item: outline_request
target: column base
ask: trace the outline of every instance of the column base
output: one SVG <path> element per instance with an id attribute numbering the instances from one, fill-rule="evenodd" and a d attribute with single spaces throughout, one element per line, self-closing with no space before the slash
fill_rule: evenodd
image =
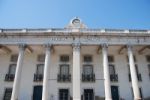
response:
<path id="1" fill-rule="evenodd" d="M 112 100 L 112 98 L 105 98 L 105 100 Z"/>
<path id="2" fill-rule="evenodd" d="M 73 100 L 82 100 L 79 98 L 73 98 Z"/>
<path id="3" fill-rule="evenodd" d="M 136 98 L 133 100 L 143 100 L 140 98 Z"/>

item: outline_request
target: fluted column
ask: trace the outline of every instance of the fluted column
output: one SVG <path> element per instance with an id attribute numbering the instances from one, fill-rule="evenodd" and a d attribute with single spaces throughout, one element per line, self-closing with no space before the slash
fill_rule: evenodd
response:
<path id="1" fill-rule="evenodd" d="M 105 95 L 105 100 L 112 100 L 111 92 L 110 79 L 109 69 L 108 60 L 108 53 L 107 49 L 108 47 L 105 43 L 103 46 L 102 44 L 102 48 L 103 62 L 104 76 L 104 81 Z"/>
<path id="2" fill-rule="evenodd" d="M 42 96 L 42 100 L 48 100 L 48 98 L 49 90 L 48 92 L 49 88 L 48 83 L 49 77 L 50 63 L 51 59 L 50 61 L 51 50 L 51 46 L 50 45 L 46 45 L 45 48 L 46 48 L 45 59 L 44 69 L 44 73 L 43 86 Z"/>
<path id="3" fill-rule="evenodd" d="M 132 49 L 132 46 L 129 45 L 127 46 L 128 50 L 129 63 L 131 76 L 132 81 L 132 85 L 134 97 L 134 100 L 141 100 L 139 88 L 138 83 L 137 74 L 134 61 Z"/>
<path id="4" fill-rule="evenodd" d="M 21 76 L 23 63 L 24 53 L 26 46 L 24 45 L 19 45 L 19 54 L 17 62 L 16 70 L 15 75 L 15 79 L 14 80 L 12 93 L 11 100 L 18 100 L 18 96 L 20 87 Z"/>
<path id="5" fill-rule="evenodd" d="M 80 81 L 81 74 L 80 76 L 80 44 L 74 44 L 73 47 L 73 100 L 81 100 L 81 92 L 80 87 L 81 89 L 80 83 L 81 79 Z"/>

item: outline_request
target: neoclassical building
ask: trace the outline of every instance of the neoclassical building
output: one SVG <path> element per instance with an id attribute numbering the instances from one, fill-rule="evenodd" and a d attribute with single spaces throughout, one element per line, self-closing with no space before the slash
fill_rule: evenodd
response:
<path id="1" fill-rule="evenodd" d="M 70 23 L 64 28 L 33 29 L 0 29 L 0 100 L 139 100 L 143 99 L 146 100 L 150 100 L 150 30 L 139 30 L 107 29 L 91 29 L 86 26 L 79 18 L 75 18 L 70 21 Z"/>

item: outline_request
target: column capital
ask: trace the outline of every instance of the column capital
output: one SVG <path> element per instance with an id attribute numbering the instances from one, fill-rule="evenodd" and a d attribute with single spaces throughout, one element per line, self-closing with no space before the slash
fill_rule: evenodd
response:
<path id="1" fill-rule="evenodd" d="M 103 48 L 108 48 L 108 44 L 106 43 L 99 45 Z"/>
<path id="2" fill-rule="evenodd" d="M 50 51 L 52 47 L 52 44 L 44 44 L 45 49 Z"/>
<path id="3" fill-rule="evenodd" d="M 23 50 L 24 51 L 27 47 L 27 45 L 25 44 L 19 44 L 18 46 L 19 50 Z"/>
<path id="4" fill-rule="evenodd" d="M 73 50 L 78 51 L 80 51 L 81 44 L 79 43 L 74 43 L 72 44 Z"/>
<path id="5" fill-rule="evenodd" d="M 133 45 L 132 44 L 127 44 L 126 46 L 128 50 L 128 48 L 132 49 L 133 47 Z"/>
<path id="6" fill-rule="evenodd" d="M 132 51 L 133 45 L 131 44 L 127 44 L 126 46 L 128 51 Z"/>

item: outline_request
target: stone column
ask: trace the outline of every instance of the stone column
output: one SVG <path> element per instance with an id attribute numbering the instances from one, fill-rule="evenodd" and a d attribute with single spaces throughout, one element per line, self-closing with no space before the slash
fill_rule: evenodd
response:
<path id="1" fill-rule="evenodd" d="M 48 83 L 49 77 L 50 63 L 51 47 L 50 45 L 46 45 L 45 47 L 46 49 L 45 58 L 44 71 L 43 85 L 42 98 L 42 100 L 48 100 L 48 98 L 49 90 L 48 92 L 49 88 Z"/>
<path id="2" fill-rule="evenodd" d="M 27 47 L 24 45 L 19 45 L 19 54 L 17 62 L 16 70 L 15 75 L 15 79 L 14 80 L 12 93 L 11 100 L 18 100 L 19 91 L 20 87 L 21 76 L 23 63 L 25 48 Z"/>
<path id="3" fill-rule="evenodd" d="M 81 100 L 81 96 L 80 83 L 81 79 L 79 78 L 81 77 L 80 72 L 80 44 L 74 44 L 73 47 L 73 100 Z"/>
<path id="4" fill-rule="evenodd" d="M 127 49 L 128 47 L 128 54 L 129 62 L 131 77 L 132 81 L 132 85 L 134 97 L 134 100 L 141 100 L 139 88 L 138 84 L 138 80 L 136 70 L 133 56 L 132 47 L 133 46 L 128 45 Z"/>
<path id="5" fill-rule="evenodd" d="M 104 81 L 105 95 L 105 100 L 112 100 L 111 92 L 110 79 L 109 69 L 108 60 L 108 55 L 107 51 L 108 53 L 107 49 L 108 47 L 105 43 L 103 46 L 102 44 L 102 48 L 103 62 L 104 76 Z"/>

